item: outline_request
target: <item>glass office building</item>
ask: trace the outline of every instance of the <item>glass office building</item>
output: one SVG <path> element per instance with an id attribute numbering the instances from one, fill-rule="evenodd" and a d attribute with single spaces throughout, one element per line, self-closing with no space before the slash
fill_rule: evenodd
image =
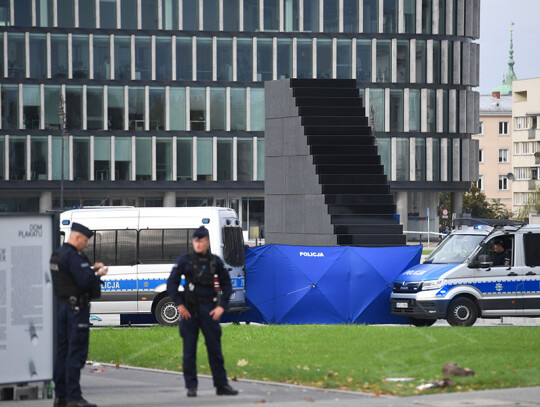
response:
<path id="1" fill-rule="evenodd" d="M 0 211 L 41 211 L 61 208 L 60 187 L 63 172 L 64 208 L 92 205 L 176 206 L 217 205 L 235 207 L 252 238 L 262 229 L 264 208 L 264 81 L 286 78 L 355 78 L 378 139 L 379 151 L 402 215 L 414 221 L 415 207 L 432 207 L 438 190 L 462 193 L 477 176 L 475 142 L 470 141 L 478 122 L 478 94 L 471 89 L 478 85 L 479 33 L 480 0 L 0 0 Z M 63 136 L 60 103 L 65 113 L 65 131 Z"/>

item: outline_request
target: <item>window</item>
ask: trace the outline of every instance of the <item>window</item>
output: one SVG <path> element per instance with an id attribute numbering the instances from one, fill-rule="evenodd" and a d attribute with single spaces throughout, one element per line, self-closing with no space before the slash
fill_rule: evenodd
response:
<path id="1" fill-rule="evenodd" d="M 142 264 L 162 264 L 173 263 L 178 256 L 183 253 L 187 253 L 191 247 L 191 239 L 192 229 L 160 229 L 156 230 L 139 230 L 139 262 Z"/>
<path id="2" fill-rule="evenodd" d="M 508 163 L 508 149 L 499 149 L 499 163 Z"/>
<path id="3" fill-rule="evenodd" d="M 239 9 L 238 0 L 224 0 L 223 7 L 223 31 L 238 31 L 239 19 Z"/>
<path id="4" fill-rule="evenodd" d="M 168 137 L 156 137 L 156 176 L 158 181 L 165 180 L 169 181 L 172 180 L 172 152 L 173 154 L 172 145 L 172 138 Z"/>
<path id="5" fill-rule="evenodd" d="M 232 180 L 233 172 L 233 143 L 232 138 L 217 138 L 217 180 Z"/>
<path id="6" fill-rule="evenodd" d="M 117 28 L 116 19 L 116 0 L 100 0 L 100 28 L 105 29 L 113 29 Z"/>
<path id="7" fill-rule="evenodd" d="M 74 27 L 74 0 L 57 0 L 58 25 L 58 27 Z"/>
<path id="8" fill-rule="evenodd" d="M 232 38 L 217 38 L 217 81 L 233 81 L 232 71 L 232 67 L 233 63 L 232 58 Z"/>
<path id="9" fill-rule="evenodd" d="M 132 151 L 132 142 L 131 137 L 115 136 L 115 180 L 131 180 L 131 173 Z"/>
<path id="10" fill-rule="evenodd" d="M 250 32 L 259 31 L 259 0 L 244 0 L 244 31 Z"/>
<path id="11" fill-rule="evenodd" d="M 103 129 L 103 86 L 87 86 L 87 129 Z"/>
<path id="12" fill-rule="evenodd" d="M 137 29 L 137 0 L 121 0 L 121 25 L 122 29 Z"/>
<path id="13" fill-rule="evenodd" d="M 201 81 L 205 80 L 209 81 L 212 80 L 212 67 L 213 63 L 212 48 L 212 38 L 205 38 L 197 37 L 197 80 Z"/>
<path id="14" fill-rule="evenodd" d="M 357 82 L 371 82 L 371 40 L 362 40 L 358 39 L 357 42 L 357 50 L 356 67 L 357 71 L 356 74 Z"/>
<path id="15" fill-rule="evenodd" d="M 250 138 L 238 138 L 237 143 L 237 177 L 238 181 L 249 181 L 253 180 L 253 140 Z"/>
<path id="16" fill-rule="evenodd" d="M 299 6 L 297 0 L 285 0 L 284 7 L 284 20 L 285 32 L 299 31 Z"/>
<path id="17" fill-rule="evenodd" d="M 252 40 L 247 38 L 239 38 L 237 41 L 237 80 L 241 82 L 246 81 L 252 82 L 253 78 L 253 49 Z"/>
<path id="18" fill-rule="evenodd" d="M 484 177 L 483 175 L 479 175 L 479 178 L 477 182 L 477 186 L 482 192 L 484 189 Z"/>
<path id="19" fill-rule="evenodd" d="M 422 138 L 416 138 L 415 143 L 415 181 L 426 181 L 426 139 Z"/>
<path id="20" fill-rule="evenodd" d="M 516 167 L 515 169 L 514 167 L 515 179 L 518 180 L 527 180 L 531 179 L 531 169 L 527 167 Z"/>
<path id="21" fill-rule="evenodd" d="M 192 80 L 192 39 L 189 37 L 177 37 L 176 48 L 176 80 Z"/>
<path id="22" fill-rule="evenodd" d="M 526 117 L 516 117 L 515 121 L 516 129 L 517 130 L 531 129 L 535 129 L 537 126 L 537 117 L 528 116 Z"/>
<path id="23" fill-rule="evenodd" d="M 207 138 L 197 137 L 197 180 L 212 180 L 213 149 L 213 142 L 212 138 Z"/>
<path id="24" fill-rule="evenodd" d="M 109 86 L 107 92 L 108 90 L 108 104 L 107 108 L 108 112 L 108 130 L 124 130 L 124 87 L 117 87 Z"/>
<path id="25" fill-rule="evenodd" d="M 26 142 L 26 136 L 9 136 L 9 180 L 27 180 L 26 167 L 26 159 L 27 155 Z"/>
<path id="26" fill-rule="evenodd" d="M 319 32 L 319 0 L 304 0 L 304 32 Z"/>
<path id="27" fill-rule="evenodd" d="M 264 131 L 265 117 L 264 94 L 264 89 L 260 88 L 251 88 L 250 93 L 250 117 L 251 131 Z"/>
<path id="28" fill-rule="evenodd" d="M 114 48 L 115 80 L 127 80 L 131 79 L 131 42 L 129 36 L 115 36 L 114 41 Z M 149 49 L 145 54 L 141 52 L 140 42 L 144 39 L 138 38 L 136 41 L 136 70 L 141 70 L 140 64 L 144 64 L 143 58 L 150 56 Z M 138 79 L 150 79 L 142 76 Z M 146 47 L 149 48 L 149 40 L 148 39 Z M 148 58 L 148 67 L 150 63 Z M 139 49 L 137 52 L 137 46 Z M 148 73 L 149 69 L 147 69 Z"/>
<path id="29" fill-rule="evenodd" d="M 66 108 L 66 129 L 81 129 L 82 127 L 83 108 L 82 99 L 82 86 L 66 86 L 65 92 L 66 94 L 65 104 Z"/>
<path id="30" fill-rule="evenodd" d="M 507 121 L 499 121 L 499 135 L 508 135 L 509 133 L 508 124 L 510 123 Z"/>
<path id="31" fill-rule="evenodd" d="M 540 234 L 536 233 L 529 233 L 523 235 L 524 246 L 525 250 L 525 264 L 530 267 L 540 266 L 540 252 L 537 247 L 540 247 Z"/>
<path id="32" fill-rule="evenodd" d="M 94 79 L 110 79 L 110 37 L 103 35 L 95 35 L 93 39 L 94 57 Z"/>
<path id="33" fill-rule="evenodd" d="M 158 28 L 158 8 L 156 0 L 141 0 L 141 17 L 142 29 L 152 29 L 154 30 Z"/>
<path id="34" fill-rule="evenodd" d="M 311 39 L 297 39 L 297 78 L 312 78 L 313 74 L 312 65 L 312 57 L 313 43 Z"/>
<path id="35" fill-rule="evenodd" d="M 226 130 L 226 92 L 225 88 L 210 88 L 210 130 Z"/>
<path id="36" fill-rule="evenodd" d="M 177 0 L 163 0 L 162 7 L 162 22 L 164 30 L 176 30 L 178 27 L 178 4 Z"/>
<path id="37" fill-rule="evenodd" d="M 145 129 L 144 124 L 145 91 L 143 87 L 129 87 L 129 130 L 138 130 L 140 131 Z"/>
<path id="38" fill-rule="evenodd" d="M 317 39 L 317 78 L 324 78 L 328 79 L 332 78 L 332 53 L 333 55 L 332 46 L 332 39 Z"/>
<path id="39" fill-rule="evenodd" d="M 170 130 L 186 130 L 186 93 L 185 88 L 170 88 Z"/>
<path id="40" fill-rule="evenodd" d="M 398 15 L 397 14 L 398 9 L 397 0 L 384 0 L 383 5 L 383 33 L 397 33 L 397 21 Z"/>
<path id="41" fill-rule="evenodd" d="M 485 122 L 481 121 L 479 123 L 478 135 L 484 135 L 484 123 Z"/>
<path id="42" fill-rule="evenodd" d="M 244 254 L 243 241 L 242 228 L 238 227 L 223 227 L 223 240 L 224 244 L 223 251 L 223 255 L 225 263 L 231 266 L 242 266 L 244 263 Z"/>
<path id="43" fill-rule="evenodd" d="M 342 78 L 346 79 L 351 78 L 352 56 L 352 44 L 351 40 L 345 40 L 337 39 L 337 54 L 336 59 L 337 64 L 336 75 L 338 79 Z"/>
<path id="44" fill-rule="evenodd" d="M 79 1 L 79 28 L 95 28 L 95 1 Z M 101 11 L 101 12 L 103 16 L 103 11 Z"/>
<path id="45" fill-rule="evenodd" d="M 191 88 L 190 95 L 190 118 L 191 130 L 205 130 L 206 118 L 206 113 L 205 109 L 206 105 L 206 93 L 204 88 Z"/>
<path id="46" fill-rule="evenodd" d="M 110 176 L 111 152 L 111 141 L 110 137 L 95 137 L 94 142 L 94 179 L 101 181 L 106 180 L 110 180 Z"/>
<path id="47" fill-rule="evenodd" d="M 192 138 L 177 138 L 177 180 L 192 180 L 193 146 L 193 142 Z"/>
<path id="48" fill-rule="evenodd" d="M 93 237 L 89 239 L 87 248 L 83 251 L 88 257 L 91 263 L 98 261 L 110 265 L 134 265 L 137 261 L 137 230 L 105 230 L 103 231 L 96 231 Z"/>
<path id="49" fill-rule="evenodd" d="M 199 0 L 193 0 L 191 1 L 183 1 L 182 7 L 183 27 L 184 30 L 198 30 L 199 14 Z"/>
<path id="50" fill-rule="evenodd" d="M 484 161 L 484 151 L 483 149 L 479 149 L 479 163 L 483 163 Z"/>
<path id="51" fill-rule="evenodd" d="M 46 78 L 47 72 L 46 68 L 47 66 L 47 62 L 46 54 L 47 50 L 46 43 L 46 34 L 36 34 L 30 33 L 30 78 Z M 3 76 L 3 69 L 0 72 L 0 76 L 4 77 Z M 3 68 L 2 64 L 3 61 L 0 61 L 0 68 Z M 2 51 L 3 43 L 0 47 L 0 51 Z"/>
<path id="52" fill-rule="evenodd" d="M 246 130 L 246 92 L 244 88 L 231 88 L 230 93 L 230 122 L 231 130 Z"/>
<path id="53" fill-rule="evenodd" d="M 150 37 L 135 37 L 135 80 L 151 80 L 151 41 Z M 116 79 L 130 79 L 130 72 L 131 66 L 129 54 L 124 52 L 130 51 L 130 45 L 126 39 L 122 40 L 120 39 L 124 45 L 122 47 L 122 55 L 124 59 L 121 63 L 124 67 L 122 70 L 122 77 L 116 77 Z M 156 60 L 160 59 L 156 51 L 156 53 Z M 115 60 L 115 63 L 118 67 L 118 64 Z M 158 68 L 157 62 L 155 67 Z"/>
<path id="54" fill-rule="evenodd" d="M 499 190 L 508 190 L 508 179 L 506 175 L 499 175 Z"/>
<path id="55" fill-rule="evenodd" d="M 136 137 L 136 180 L 143 180 L 147 181 L 151 180 L 152 174 L 152 159 L 151 154 L 147 153 L 152 150 L 152 137 Z"/>
<path id="56" fill-rule="evenodd" d="M 150 121 L 149 126 L 150 130 L 164 130 L 165 126 L 165 89 L 162 87 L 149 87 L 149 117 Z"/>
<path id="57" fill-rule="evenodd" d="M 23 85 L 23 129 L 40 129 L 40 111 L 41 113 L 40 105 L 41 107 L 40 98 L 40 90 L 39 85 Z"/>
<path id="58" fill-rule="evenodd" d="M 331 0 L 324 0 L 323 5 L 323 28 L 324 32 L 338 32 L 338 16 L 339 12 L 338 7 L 338 2 Z"/>
<path id="59" fill-rule="evenodd" d="M 378 33 L 378 20 L 377 16 L 378 12 L 378 0 L 364 0 L 363 5 L 363 29 L 364 33 Z"/>
<path id="60" fill-rule="evenodd" d="M 73 174 L 74 180 L 90 180 L 90 146 L 89 137 L 73 137 Z"/>
<path id="61" fill-rule="evenodd" d="M 260 39 L 260 37 L 257 41 L 257 71 L 258 69 L 257 78 L 258 81 L 265 81 L 272 80 L 273 74 L 273 48 L 271 39 Z"/>
<path id="62" fill-rule="evenodd" d="M 279 27 L 279 0 L 264 0 L 264 31 L 278 31 Z"/>
<path id="63" fill-rule="evenodd" d="M 32 136 L 31 141 L 31 180 L 47 180 L 48 155 L 47 150 L 47 136 Z"/>
<path id="64" fill-rule="evenodd" d="M 171 80 L 172 78 L 171 71 L 172 73 L 171 54 L 171 37 L 156 37 L 156 61 L 155 65 L 156 73 L 156 80 Z"/>
<path id="65" fill-rule="evenodd" d="M 377 82 L 391 82 L 391 40 L 377 40 L 376 45 L 376 71 L 377 73 L 376 78 Z"/>
<path id="66" fill-rule="evenodd" d="M 265 142 L 264 138 L 259 138 L 257 141 L 257 180 L 260 181 L 264 181 L 264 177 L 265 149 Z"/>
<path id="67" fill-rule="evenodd" d="M 396 158 L 395 163 L 396 167 L 397 179 L 399 181 L 408 181 L 410 173 L 410 142 L 408 138 L 396 138 Z"/>

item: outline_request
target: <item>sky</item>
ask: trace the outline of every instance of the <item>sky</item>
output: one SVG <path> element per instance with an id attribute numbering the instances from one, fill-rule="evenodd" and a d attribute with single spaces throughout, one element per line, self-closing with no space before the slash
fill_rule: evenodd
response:
<path id="1" fill-rule="evenodd" d="M 508 69 L 510 34 L 511 23 L 514 23 L 513 37 L 514 55 L 514 70 L 518 79 L 526 79 L 540 77 L 540 0 L 481 0 L 480 45 L 480 85 L 477 89 L 482 95 L 491 93 L 491 89 L 501 83 Z"/>

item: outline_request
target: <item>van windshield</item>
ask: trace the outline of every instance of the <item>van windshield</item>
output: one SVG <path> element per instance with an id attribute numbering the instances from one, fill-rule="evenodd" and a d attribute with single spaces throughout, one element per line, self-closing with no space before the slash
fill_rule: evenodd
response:
<path id="1" fill-rule="evenodd" d="M 454 234 L 448 236 L 431 254 L 424 262 L 424 264 L 460 264 L 464 262 L 483 239 L 484 239 L 485 235 L 476 235 Z"/>
<path id="2" fill-rule="evenodd" d="M 243 236 L 241 227 L 223 227 L 223 241 L 224 245 L 223 250 L 223 258 L 225 263 L 229 265 L 234 267 L 239 266 L 243 266 L 245 261 L 244 254 Z"/>

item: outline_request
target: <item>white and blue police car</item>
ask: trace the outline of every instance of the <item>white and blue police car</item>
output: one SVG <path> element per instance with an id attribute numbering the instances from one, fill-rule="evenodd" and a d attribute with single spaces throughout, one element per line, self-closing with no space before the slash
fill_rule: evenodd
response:
<path id="1" fill-rule="evenodd" d="M 504 226 L 479 225 L 469 226 L 462 225 L 456 228 L 431 254 L 423 263 L 412 267 L 400 274 L 394 282 L 390 300 L 392 314 L 407 317 L 412 325 L 419 326 L 430 326 L 438 319 L 446 319 L 451 326 L 472 326 L 478 318 L 523 317 L 540 317 L 540 225 L 514 224 Z M 502 245 L 505 251 L 504 262 L 497 264 L 497 259 L 501 256 L 494 256 L 494 246 L 496 242 Z"/>

